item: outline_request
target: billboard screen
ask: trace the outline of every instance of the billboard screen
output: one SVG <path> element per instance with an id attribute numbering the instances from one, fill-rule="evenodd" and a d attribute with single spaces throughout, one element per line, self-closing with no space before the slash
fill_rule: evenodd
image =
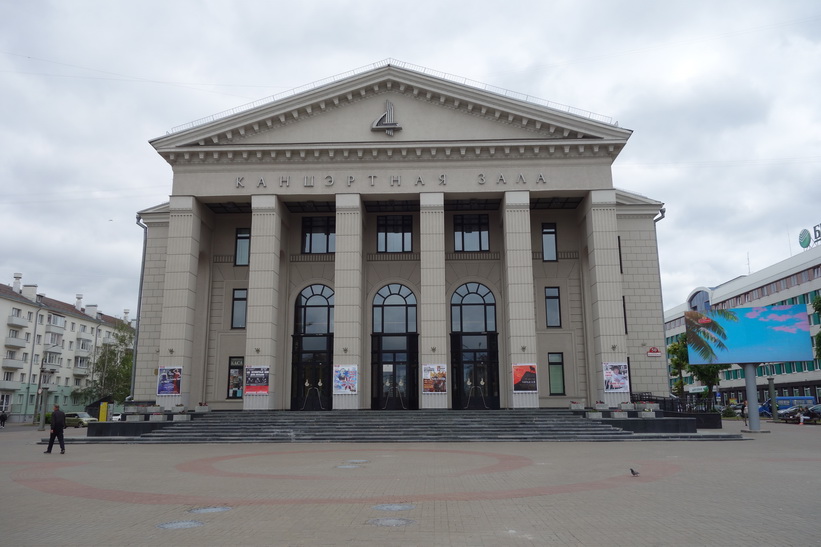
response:
<path id="1" fill-rule="evenodd" d="M 802 361 L 811 361 L 813 357 L 806 304 L 747 308 L 717 309 L 703 313 L 694 311 L 684 312 L 689 360 L 690 365 L 717 364 L 733 364 Z"/>

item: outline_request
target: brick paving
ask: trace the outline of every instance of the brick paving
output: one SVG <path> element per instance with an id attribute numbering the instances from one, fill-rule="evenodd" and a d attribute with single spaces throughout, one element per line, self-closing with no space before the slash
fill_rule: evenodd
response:
<path id="1" fill-rule="evenodd" d="M 821 488 L 821 426 L 763 423 L 766 434 L 744 434 L 748 441 L 565 443 L 259 444 L 190 445 L 109 445 L 67 444 L 67 454 L 43 454 L 42 433 L 27 425 L 10 424 L 0 431 L 0 546 L 121 545 L 427 546 L 543 546 L 818 545 L 821 529 L 817 502 Z M 740 422 L 724 421 L 724 433 L 744 430 Z M 82 430 L 67 430 L 67 436 L 84 435 Z M 641 473 L 632 478 L 630 467 Z"/>

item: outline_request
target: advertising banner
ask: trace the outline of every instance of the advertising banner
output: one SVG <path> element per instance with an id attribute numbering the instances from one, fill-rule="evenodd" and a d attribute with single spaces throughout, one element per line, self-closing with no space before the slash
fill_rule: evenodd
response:
<path id="1" fill-rule="evenodd" d="M 245 368 L 245 394 L 255 394 L 268 393 L 269 377 L 269 366 L 249 366 Z"/>
<path id="2" fill-rule="evenodd" d="M 428 393 L 447 393 L 447 367 L 443 364 L 426 364 L 422 366 L 423 388 L 423 392 Z"/>
<path id="3" fill-rule="evenodd" d="M 513 364 L 513 392 L 533 392 L 538 391 L 537 384 L 537 368 L 535 364 Z"/>
<path id="4" fill-rule="evenodd" d="M 718 309 L 705 312 L 689 311 L 684 313 L 689 361 L 689 365 L 759 363 L 801 361 L 813 361 L 813 355 L 808 318 L 807 306 L 802 304 L 745 308 Z"/>
<path id="5" fill-rule="evenodd" d="M 157 395 L 179 395 L 181 392 L 181 377 L 182 367 L 159 367 L 158 372 L 158 376 Z"/>
<path id="6" fill-rule="evenodd" d="M 604 392 L 630 392 L 629 371 L 627 363 L 603 363 L 604 385 Z"/>
<path id="7" fill-rule="evenodd" d="M 335 365 L 333 367 L 333 394 L 357 394 L 358 372 L 358 365 Z"/>

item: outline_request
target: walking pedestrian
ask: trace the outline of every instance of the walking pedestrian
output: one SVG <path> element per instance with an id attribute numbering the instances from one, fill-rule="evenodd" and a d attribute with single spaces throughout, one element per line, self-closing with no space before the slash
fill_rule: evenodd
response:
<path id="1" fill-rule="evenodd" d="M 746 401 L 742 404 L 740 412 L 741 412 L 741 416 L 743 420 L 745 426 L 747 426 L 747 406 L 748 402 Z"/>
<path id="2" fill-rule="evenodd" d="M 0 412 L 0 428 L 4 428 L 8 417 L 4 409 L 2 412 Z"/>
<path id="3" fill-rule="evenodd" d="M 44 453 L 51 454 L 55 439 L 58 439 L 61 450 L 60 454 L 65 454 L 64 436 L 63 435 L 66 424 L 65 417 L 65 413 L 61 411 L 59 405 L 54 404 L 53 411 L 51 417 L 51 430 L 48 447 Z"/>

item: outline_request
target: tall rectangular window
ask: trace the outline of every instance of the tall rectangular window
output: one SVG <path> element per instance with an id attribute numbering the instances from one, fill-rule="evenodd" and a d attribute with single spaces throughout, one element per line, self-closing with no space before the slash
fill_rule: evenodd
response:
<path id="1" fill-rule="evenodd" d="M 563 353 L 548 353 L 548 365 L 549 383 L 550 395 L 565 395 L 565 383 L 564 370 Z"/>
<path id="2" fill-rule="evenodd" d="M 250 257 L 250 240 L 251 234 L 249 228 L 239 228 L 236 230 L 235 253 L 235 266 L 248 266 Z"/>
<path id="3" fill-rule="evenodd" d="M 233 289 L 232 318 L 231 329 L 242 329 L 246 327 L 247 301 L 247 289 Z"/>
<path id="4" fill-rule="evenodd" d="M 487 214 L 470 214 L 466 215 L 454 215 L 454 250 L 457 252 L 466 252 L 489 251 L 489 218 Z"/>
<path id="5" fill-rule="evenodd" d="M 542 223 L 542 243 L 543 261 L 558 261 L 557 248 L 557 232 L 555 223 Z"/>
<path id="6" fill-rule="evenodd" d="M 302 228 L 302 254 L 329 254 L 335 252 L 335 217 L 303 217 Z"/>
<path id="7" fill-rule="evenodd" d="M 408 215 L 389 215 L 377 217 L 377 252 L 382 253 L 391 253 L 412 252 L 412 216 Z"/>
<path id="8" fill-rule="evenodd" d="M 546 326 L 549 327 L 561 327 L 560 298 L 558 287 L 545 287 L 545 294 Z"/>

